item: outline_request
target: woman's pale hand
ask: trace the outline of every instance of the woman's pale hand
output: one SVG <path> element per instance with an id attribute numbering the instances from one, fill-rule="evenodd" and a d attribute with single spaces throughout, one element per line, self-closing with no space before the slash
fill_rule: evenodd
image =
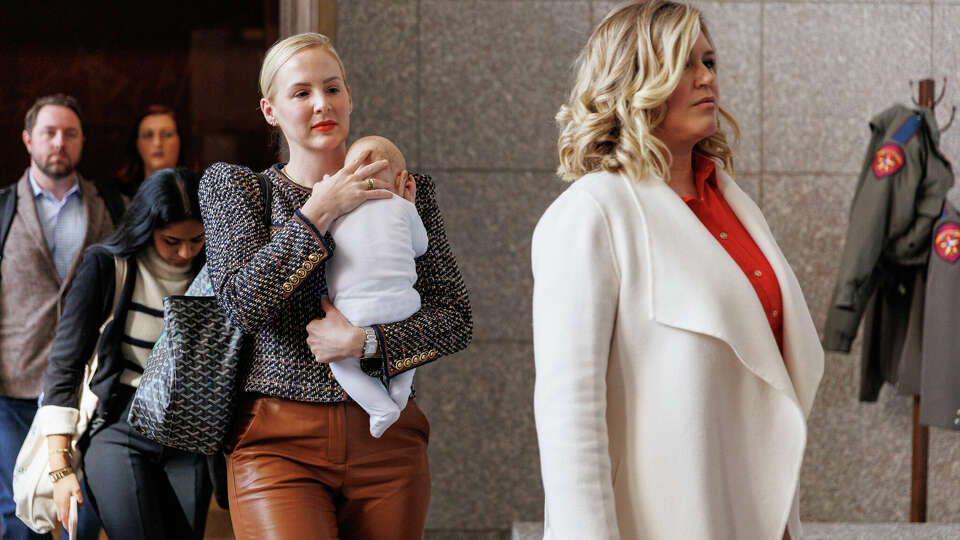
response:
<path id="1" fill-rule="evenodd" d="M 314 184 L 311 195 L 300 210 L 321 232 L 325 232 L 333 220 L 349 212 L 367 200 L 388 198 L 392 197 L 389 184 L 372 177 L 388 165 L 387 160 L 380 160 L 366 165 L 362 165 L 369 155 L 368 151 L 357 160 L 347 164 L 333 175 L 325 175 L 323 180 Z M 374 184 L 371 190 L 367 178 L 373 178 Z"/>
<path id="2" fill-rule="evenodd" d="M 307 344 L 317 361 L 323 363 L 335 362 L 347 358 L 356 358 L 361 356 L 365 339 L 365 335 L 362 329 L 351 324 L 333 305 L 327 297 L 321 297 L 321 306 L 326 315 L 322 318 L 315 319 L 307 325 Z"/>
<path id="3" fill-rule="evenodd" d="M 84 501 L 78 478 L 76 474 L 71 474 L 53 483 L 54 501 L 56 506 L 58 519 L 64 524 L 68 523 L 68 517 L 70 506 L 70 500 L 71 496 L 76 497 L 78 506 L 83 504 Z"/>

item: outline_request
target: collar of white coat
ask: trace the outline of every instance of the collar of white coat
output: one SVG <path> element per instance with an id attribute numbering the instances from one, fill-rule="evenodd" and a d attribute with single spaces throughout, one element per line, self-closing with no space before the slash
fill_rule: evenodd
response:
<path id="1" fill-rule="evenodd" d="M 757 295 L 747 277 L 679 196 L 664 182 L 653 178 L 638 182 L 621 179 L 630 185 L 645 222 L 646 239 L 651 267 L 648 284 L 651 314 L 655 321 L 668 326 L 717 338 L 729 345 L 745 368 L 798 404 L 805 416 L 809 414 L 823 370 L 823 351 L 799 285 L 758 207 L 717 163 L 718 187 L 729 205 L 763 253 L 776 274 L 781 292 L 783 307 L 784 355 L 780 353 Z"/>

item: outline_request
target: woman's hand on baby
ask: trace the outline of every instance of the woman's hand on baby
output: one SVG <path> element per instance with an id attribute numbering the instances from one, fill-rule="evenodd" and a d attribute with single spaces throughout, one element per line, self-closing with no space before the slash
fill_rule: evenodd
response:
<path id="1" fill-rule="evenodd" d="M 325 295 L 321 300 L 321 307 L 325 313 L 325 317 L 312 320 L 306 327 L 308 335 L 307 343 L 316 360 L 321 363 L 335 362 L 347 358 L 356 358 L 361 356 L 365 339 L 365 335 L 362 329 L 351 324 L 333 305 Z"/>
<path id="2" fill-rule="evenodd" d="M 388 165 L 387 160 L 381 160 L 365 165 L 361 164 L 369 157 L 367 152 L 356 161 L 349 163 L 332 175 L 325 175 L 323 180 L 314 184 L 311 195 L 300 210 L 303 215 L 313 223 L 321 232 L 325 232 L 333 220 L 349 212 L 367 200 L 389 198 L 393 196 L 389 190 L 390 186 L 374 178 L 374 187 L 370 189 L 368 179 Z"/>

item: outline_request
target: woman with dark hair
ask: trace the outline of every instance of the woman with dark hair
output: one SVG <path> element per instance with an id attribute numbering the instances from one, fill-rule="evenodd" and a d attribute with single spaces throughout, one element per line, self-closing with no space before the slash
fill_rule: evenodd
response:
<path id="1" fill-rule="evenodd" d="M 48 441 L 50 467 L 58 516 L 66 524 L 72 495 L 83 505 L 83 495 L 71 464 L 71 438 L 78 422 L 80 388 L 86 364 L 96 350 L 98 363 L 88 385 L 99 401 L 89 427 L 79 443 L 91 499 L 109 538 L 135 539 L 202 538 L 211 489 L 204 456 L 163 446 L 143 437 L 126 423 L 129 406 L 151 350 L 163 327 L 162 297 L 183 294 L 204 262 L 204 232 L 198 203 L 199 174 L 182 168 L 161 170 L 148 177 L 134 197 L 117 229 L 103 242 L 86 250 L 71 289 L 66 297 L 44 377 L 44 392 L 37 422 Z"/>
<path id="2" fill-rule="evenodd" d="M 180 157 L 180 139 L 176 117 L 172 108 L 164 105 L 153 104 L 146 107 L 138 117 L 131 130 L 125 148 L 125 164 L 116 175 L 119 181 L 119 190 L 128 197 L 132 197 L 145 178 L 160 169 L 176 167 Z"/>

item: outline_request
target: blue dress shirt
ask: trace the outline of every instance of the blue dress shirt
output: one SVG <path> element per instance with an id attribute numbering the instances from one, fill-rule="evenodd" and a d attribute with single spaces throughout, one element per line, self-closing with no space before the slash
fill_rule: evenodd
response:
<path id="1" fill-rule="evenodd" d="M 34 196 L 37 212 L 47 245 L 61 280 L 65 279 L 75 258 L 83 243 L 86 230 L 86 218 L 82 202 L 82 194 L 79 188 L 79 178 L 74 185 L 65 195 L 61 202 L 50 191 L 42 189 L 29 172 L 29 180 Z"/>

